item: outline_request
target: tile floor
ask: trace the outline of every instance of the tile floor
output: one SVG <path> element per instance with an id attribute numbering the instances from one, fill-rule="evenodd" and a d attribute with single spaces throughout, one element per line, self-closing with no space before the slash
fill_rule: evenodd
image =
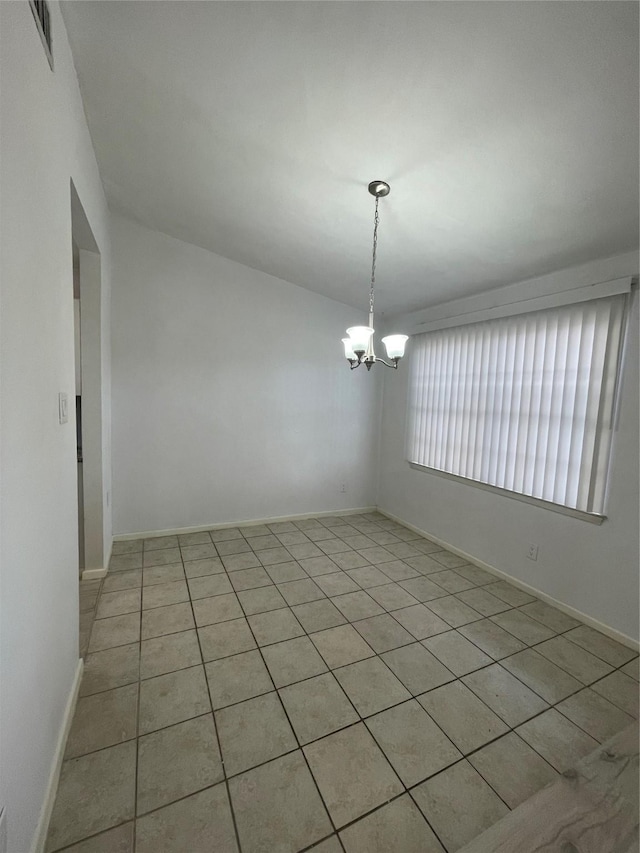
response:
<path id="1" fill-rule="evenodd" d="M 46 849 L 71 853 L 284 853 L 314 849 L 315 853 L 453 853 L 638 716 L 638 657 L 633 652 L 377 513 L 356 516 L 330 517 L 116 543 L 109 573 L 102 586 L 85 589 L 84 604 L 96 608 L 79 700 L 66 751 Z"/>

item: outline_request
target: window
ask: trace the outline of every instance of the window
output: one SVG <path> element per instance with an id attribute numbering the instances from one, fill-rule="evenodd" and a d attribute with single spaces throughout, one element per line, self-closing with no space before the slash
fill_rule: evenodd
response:
<path id="1" fill-rule="evenodd" d="M 410 400 L 408 451 L 409 462 L 589 513 L 603 514 L 618 370 L 627 295 L 619 294 L 435 331 L 414 337 Z"/>

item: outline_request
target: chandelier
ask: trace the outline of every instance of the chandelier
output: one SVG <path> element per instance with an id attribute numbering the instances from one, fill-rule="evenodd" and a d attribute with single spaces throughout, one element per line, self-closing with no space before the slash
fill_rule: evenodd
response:
<path id="1" fill-rule="evenodd" d="M 391 363 L 375 355 L 373 343 L 374 301 L 374 291 L 379 218 L 378 207 L 380 198 L 387 196 L 390 192 L 390 185 L 383 181 L 375 180 L 368 185 L 368 192 L 375 197 L 375 206 L 371 276 L 369 298 L 369 326 L 354 326 L 346 330 L 348 337 L 342 339 L 346 357 L 352 370 L 364 363 L 369 371 L 374 363 L 381 363 L 390 368 L 397 369 L 399 360 L 404 354 L 405 346 L 408 336 L 400 334 L 390 335 L 382 338 L 382 342 L 385 346 L 387 356 Z"/>

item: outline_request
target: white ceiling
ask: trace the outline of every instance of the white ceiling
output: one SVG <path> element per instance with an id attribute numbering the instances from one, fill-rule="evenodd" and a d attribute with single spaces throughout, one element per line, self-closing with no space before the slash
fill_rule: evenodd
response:
<path id="1" fill-rule="evenodd" d="M 111 206 L 146 225 L 330 297 L 366 308 L 374 202 L 365 189 L 372 178 L 390 181 L 392 194 L 381 202 L 376 308 L 394 314 L 632 249 L 638 241 L 638 4 L 633 2 L 184 2 L 72 2 L 62 5 L 101 172 Z"/>

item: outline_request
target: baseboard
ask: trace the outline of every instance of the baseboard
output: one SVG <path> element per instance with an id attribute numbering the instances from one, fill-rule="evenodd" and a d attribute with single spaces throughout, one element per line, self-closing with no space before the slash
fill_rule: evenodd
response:
<path id="1" fill-rule="evenodd" d="M 514 586 L 534 596 L 622 644 L 636 651 L 640 651 L 640 642 L 565 603 L 556 599 L 544 592 L 481 560 L 432 534 L 413 525 L 378 506 L 377 511 L 388 518 L 427 538 L 445 549 L 462 557 L 472 564 L 483 569 L 501 579 L 506 580 Z"/>
<path id="2" fill-rule="evenodd" d="M 108 569 L 104 568 L 96 568 L 94 569 L 87 569 L 83 570 L 82 575 L 82 581 L 94 580 L 104 578 L 107 574 Z"/>
<path id="3" fill-rule="evenodd" d="M 342 510 L 324 511 L 315 513 L 309 512 L 293 515 L 245 520 L 229 521 L 222 523 L 215 523 L 195 526 L 139 532 L 128 534 L 118 534 L 113 536 L 113 541 L 127 541 L 142 538 L 150 538 L 169 535 L 180 535 L 211 530 L 222 529 L 229 527 L 243 526 L 244 527 L 314 518 L 335 516 L 337 517 L 368 513 L 376 511 L 376 506 L 369 506 Z"/>
<path id="4" fill-rule="evenodd" d="M 77 664 L 75 675 L 67 701 L 52 763 L 48 782 L 31 853 L 43 853 L 45 847 L 49 824 L 55 801 L 62 764 L 68 736 L 75 711 L 83 670 L 83 661 L 80 657 Z"/>

